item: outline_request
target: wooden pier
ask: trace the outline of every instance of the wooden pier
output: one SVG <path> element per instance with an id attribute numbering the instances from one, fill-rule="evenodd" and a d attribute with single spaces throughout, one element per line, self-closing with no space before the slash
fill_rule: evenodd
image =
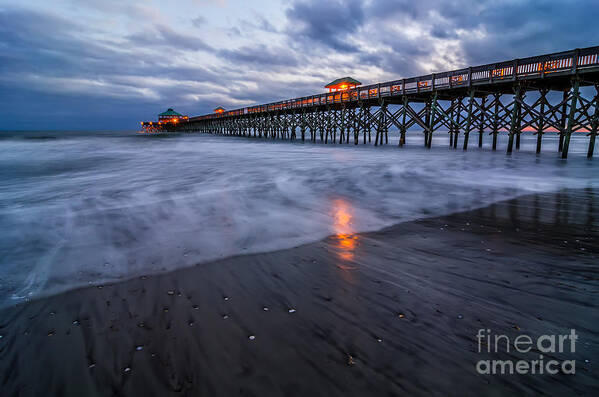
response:
<path id="1" fill-rule="evenodd" d="M 571 134 L 583 133 L 589 136 L 588 157 L 592 157 L 599 123 L 599 46 L 569 51 L 513 60 L 348 89 L 226 111 L 192 118 L 169 128 L 174 130 L 272 139 L 307 140 L 314 142 L 349 144 L 372 143 L 373 137 L 375 146 L 389 143 L 390 129 L 396 128 L 398 135 L 396 145 L 406 145 L 406 131 L 417 129 L 423 131 L 423 144 L 430 149 L 434 133 L 449 132 L 450 147 L 467 149 L 472 143 L 482 147 L 484 134 L 491 135 L 493 151 L 497 149 L 497 137 L 499 133 L 508 133 L 507 153 L 520 149 L 520 136 L 523 131 L 530 131 L 537 135 L 537 153 L 541 152 L 542 138 L 545 133 L 559 133 L 559 153 L 567 159 Z"/>

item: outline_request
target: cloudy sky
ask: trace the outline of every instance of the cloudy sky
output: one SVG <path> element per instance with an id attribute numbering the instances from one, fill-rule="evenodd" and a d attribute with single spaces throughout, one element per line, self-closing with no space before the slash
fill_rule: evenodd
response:
<path id="1" fill-rule="evenodd" d="M 495 0 L 491 1 L 391 0 L 175 0 L 163 1 L 83 0 L 0 0 L 0 129 L 136 129 L 140 119 L 152 120 L 169 105 L 182 113 L 197 115 L 207 113 L 219 105 L 229 109 L 322 92 L 325 83 L 348 74 L 367 84 L 496 61 L 599 44 L 597 20 L 599 1 Z"/>

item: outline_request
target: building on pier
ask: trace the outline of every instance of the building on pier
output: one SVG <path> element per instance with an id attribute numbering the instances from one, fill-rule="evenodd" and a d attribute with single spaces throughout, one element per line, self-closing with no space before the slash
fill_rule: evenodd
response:
<path id="1" fill-rule="evenodd" d="M 158 114 L 158 121 L 156 122 L 149 121 L 141 122 L 142 132 L 149 133 L 167 131 L 172 127 L 180 122 L 187 121 L 189 117 L 176 112 L 173 108 L 169 108 L 164 112 Z"/>
<path id="2" fill-rule="evenodd" d="M 173 110 L 173 108 L 168 108 L 167 111 L 163 112 L 158 115 L 158 118 L 159 122 L 178 122 L 188 118 L 187 116 L 182 115 L 179 113 Z"/>
<path id="3" fill-rule="evenodd" d="M 362 84 L 362 83 L 350 77 L 344 77 L 333 81 L 325 86 L 325 88 L 329 88 L 329 92 L 343 91 L 344 90 L 353 89 Z"/>

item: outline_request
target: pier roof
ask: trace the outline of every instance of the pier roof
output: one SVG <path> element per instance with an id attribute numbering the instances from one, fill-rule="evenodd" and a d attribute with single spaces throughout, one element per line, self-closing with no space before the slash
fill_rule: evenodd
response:
<path id="1" fill-rule="evenodd" d="M 344 77 L 335 80 L 325 86 L 325 88 L 334 89 L 343 89 L 351 87 L 353 87 L 363 84 L 357 80 L 352 78 L 353 77 Z"/>
<path id="2" fill-rule="evenodd" d="M 175 111 L 171 108 L 168 108 L 167 111 L 160 113 L 159 116 L 182 116 L 181 114 Z"/>

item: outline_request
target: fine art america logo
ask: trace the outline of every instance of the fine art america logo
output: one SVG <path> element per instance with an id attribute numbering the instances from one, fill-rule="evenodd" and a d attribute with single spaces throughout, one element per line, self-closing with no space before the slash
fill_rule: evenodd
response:
<path id="1" fill-rule="evenodd" d="M 575 360 L 566 360 L 560 361 L 553 358 L 557 353 L 575 353 L 575 347 L 578 336 L 575 330 L 571 329 L 569 334 L 561 335 L 547 334 L 534 338 L 524 334 L 519 335 L 512 340 L 509 336 L 500 334 L 492 334 L 490 329 L 479 329 L 476 336 L 478 343 L 478 352 L 495 354 L 500 353 L 512 354 L 517 352 L 523 354 L 533 351 L 539 353 L 536 359 L 527 361 L 514 359 L 500 360 L 481 360 L 477 362 L 476 369 L 478 373 L 486 375 L 533 374 L 541 375 L 546 374 L 554 375 L 560 372 L 564 374 L 575 374 Z"/>

